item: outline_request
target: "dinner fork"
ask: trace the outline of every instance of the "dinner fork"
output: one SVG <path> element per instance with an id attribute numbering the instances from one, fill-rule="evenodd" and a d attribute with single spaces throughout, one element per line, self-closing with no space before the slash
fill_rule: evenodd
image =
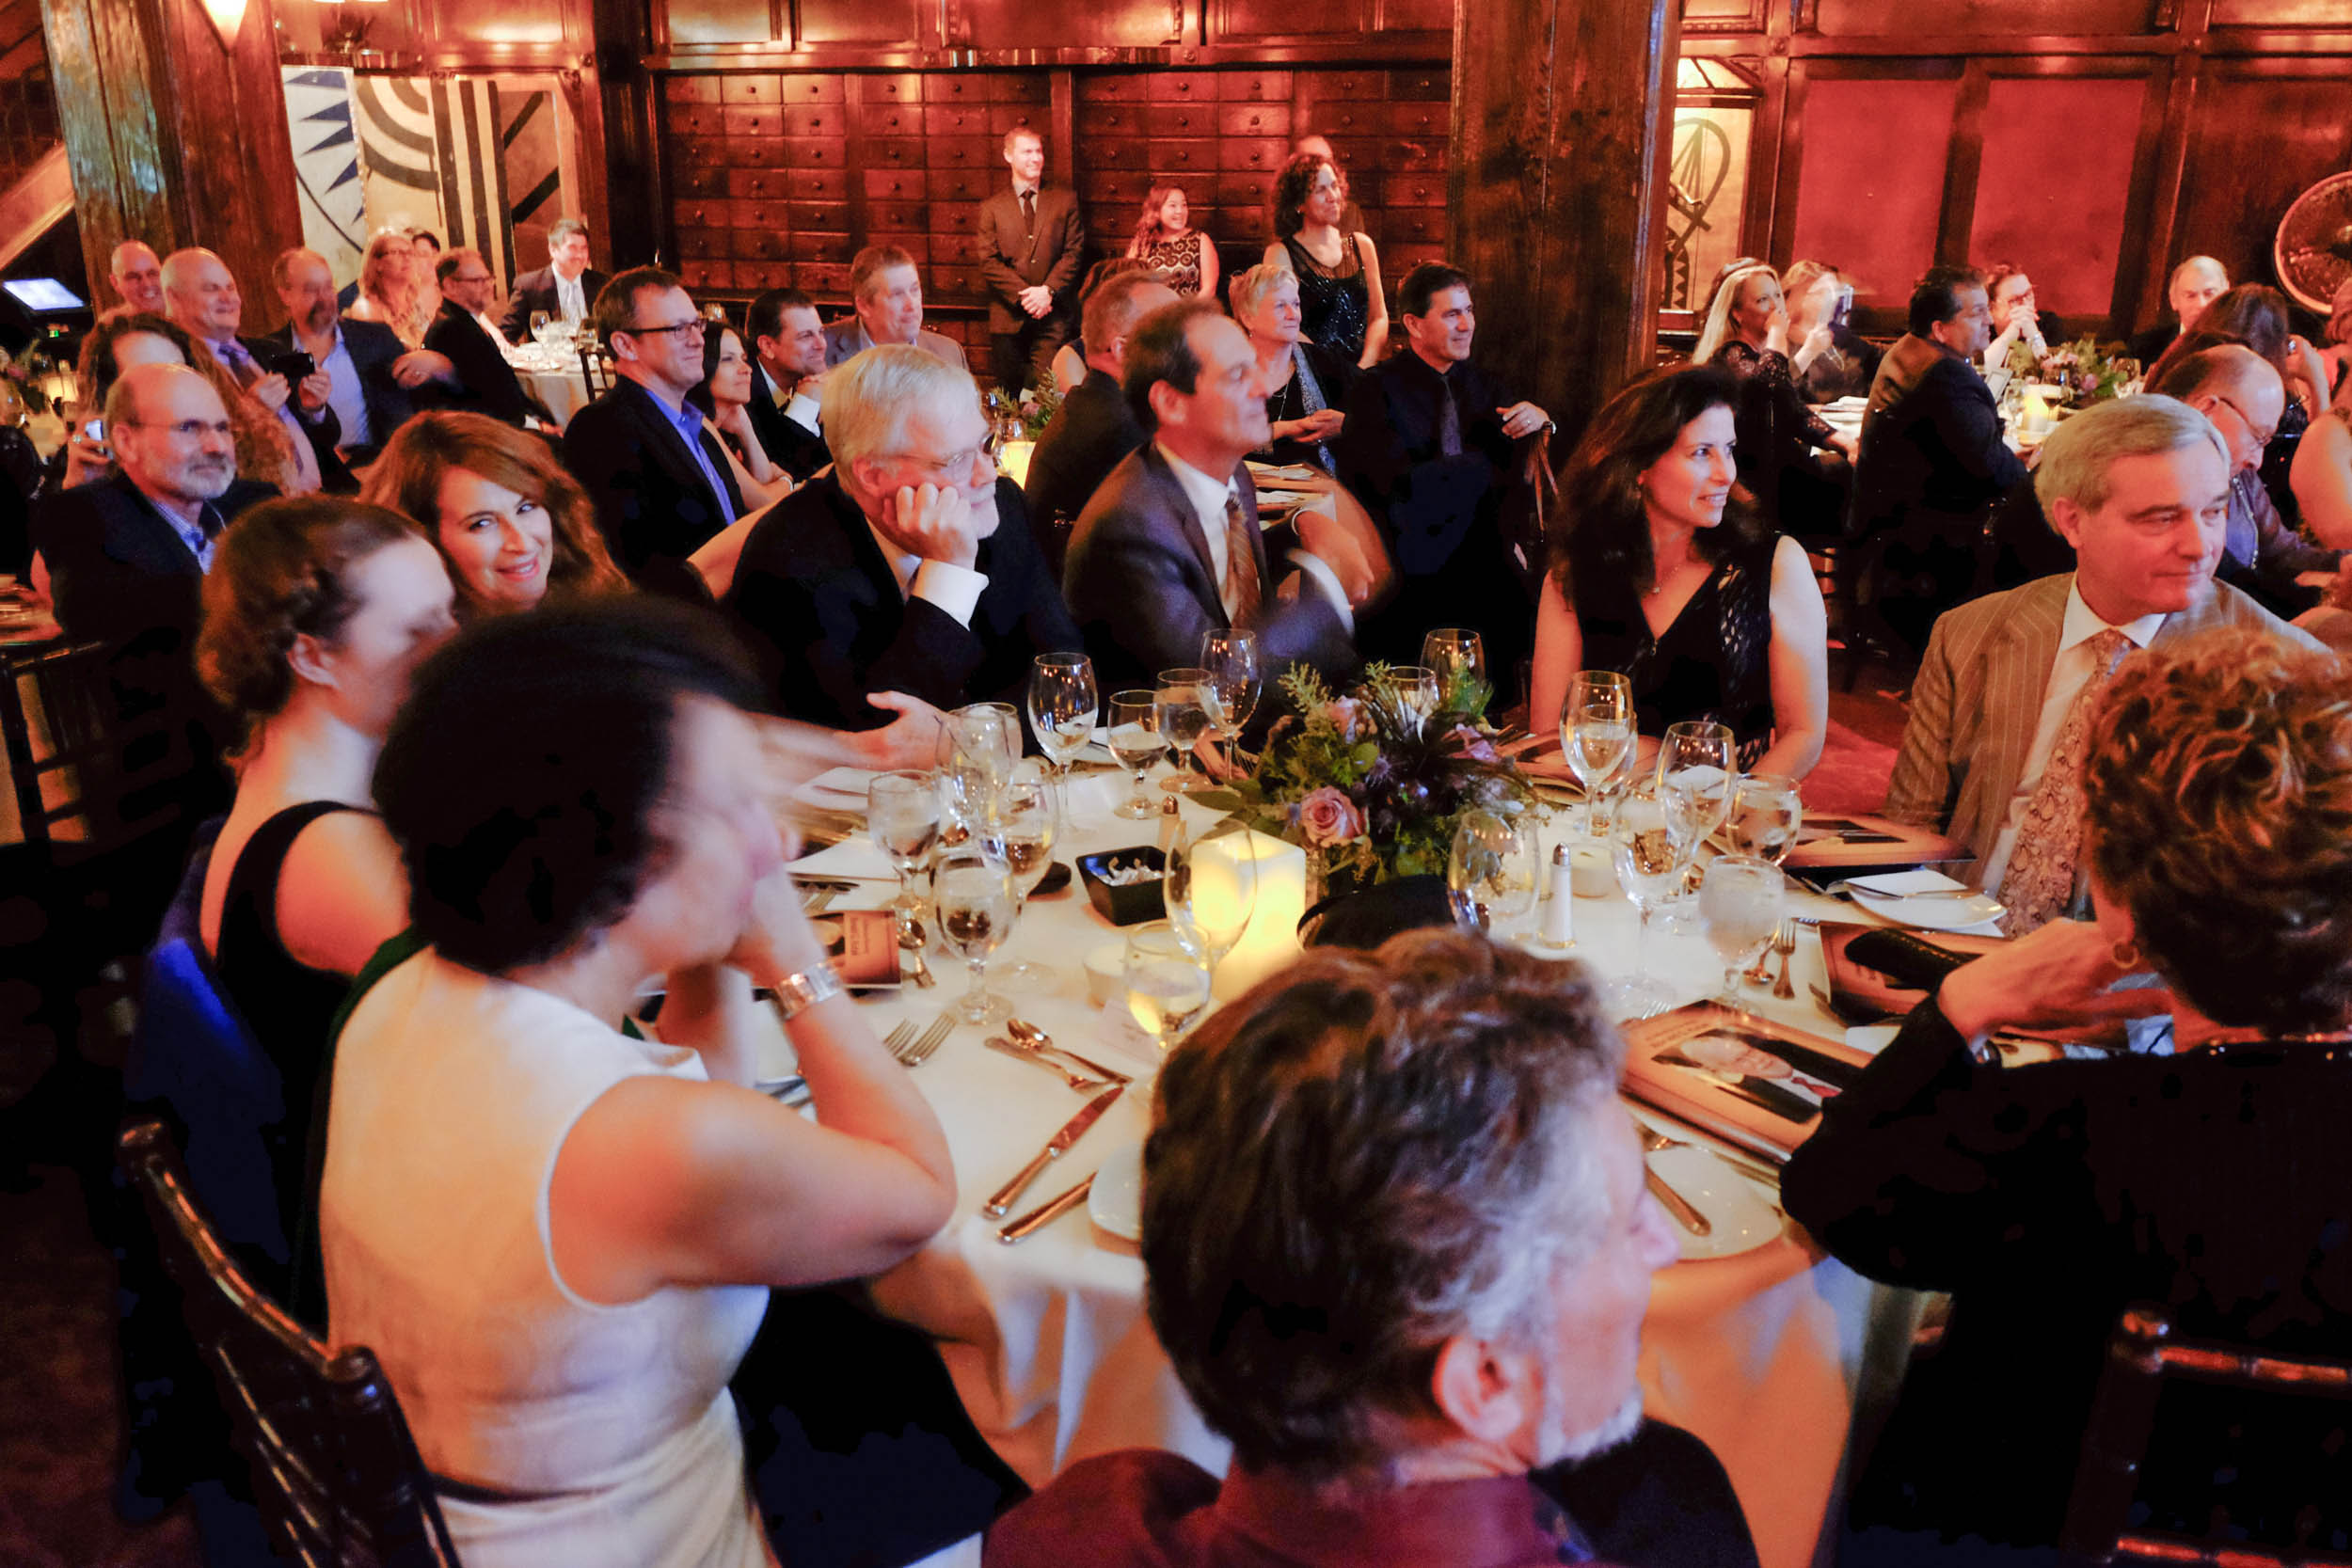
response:
<path id="1" fill-rule="evenodd" d="M 944 1012 L 921 1033 L 894 1050 L 895 1058 L 910 1069 L 919 1066 L 938 1049 L 953 1027 L 954 1021 L 950 1014 Z"/>

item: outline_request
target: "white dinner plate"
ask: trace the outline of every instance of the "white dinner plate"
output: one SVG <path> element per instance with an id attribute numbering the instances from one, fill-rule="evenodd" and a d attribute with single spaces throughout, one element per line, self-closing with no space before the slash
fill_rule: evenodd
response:
<path id="1" fill-rule="evenodd" d="M 2006 911 L 1997 899 L 1980 893 L 1965 897 L 1916 896 L 1923 894 L 1945 895 L 1961 891 L 1965 885 L 1931 869 L 1919 869 L 1853 879 L 1848 883 L 1858 905 L 1885 919 L 1916 928 L 1953 931 L 1970 929 L 1995 921 Z"/>
<path id="2" fill-rule="evenodd" d="M 1141 1144 L 1130 1143 L 1110 1153 L 1097 1169 L 1089 1194 L 1089 1210 L 1094 1224 L 1109 1234 L 1138 1243 L 1140 1239 L 1140 1206 L 1142 1194 Z"/>
<path id="3" fill-rule="evenodd" d="M 1744 1253 L 1775 1239 L 1782 1231 L 1782 1220 L 1754 1183 L 1708 1148 L 1693 1145 L 1653 1151 L 1645 1156 L 1652 1171 L 1693 1206 L 1710 1225 L 1708 1236 L 1694 1234 L 1670 1216 L 1668 1222 L 1680 1242 L 1682 1258 L 1687 1260 L 1716 1259 Z M 1102 1192 L 1102 1180 L 1098 1177 L 1095 1192 Z"/>

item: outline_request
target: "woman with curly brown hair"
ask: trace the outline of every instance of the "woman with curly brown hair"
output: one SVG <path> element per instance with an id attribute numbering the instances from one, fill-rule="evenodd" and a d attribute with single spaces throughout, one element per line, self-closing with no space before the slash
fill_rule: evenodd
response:
<path id="1" fill-rule="evenodd" d="M 129 312 L 103 317 L 83 341 L 78 375 L 85 408 L 102 409 L 108 392 L 124 369 L 142 363 L 182 363 L 199 372 L 220 395 L 232 427 L 238 476 L 291 490 L 298 476 L 290 436 L 283 422 L 249 397 L 209 348 L 175 323 L 157 313 Z M 93 441 L 77 426 L 69 438 L 63 483 L 69 486 L 111 476 L 115 469 L 103 441 Z"/>
<path id="2" fill-rule="evenodd" d="M 1274 238 L 1264 251 L 1263 261 L 1287 268 L 1298 277 L 1307 339 L 1366 370 L 1379 362 L 1387 351 L 1391 321 L 1375 247 L 1369 234 L 1344 230 L 1341 225 L 1346 203 L 1346 186 L 1333 161 L 1310 152 L 1291 158 L 1278 176 L 1274 190 Z"/>
<path id="3" fill-rule="evenodd" d="M 1744 769 L 1802 779 L 1819 761 L 1827 728 L 1825 610 L 1817 582 L 1802 546 L 1761 527 L 1732 497 L 1735 415 L 1741 390 L 1730 373 L 1717 367 L 1687 365 L 1650 372 L 1621 390 L 1606 404 L 1567 462 L 1549 544 L 1549 568 L 1538 609 L 1530 717 L 1538 729 L 1555 721 L 1574 673 L 1584 669 L 1618 671 L 1631 681 L 1645 750 L 1675 721 L 1709 718 L 1732 729 Z"/>
<path id="4" fill-rule="evenodd" d="M 2352 1254 L 2344 1215 L 2352 1182 L 2352 668 L 2255 630 L 2218 630 L 2127 657 L 2089 720 L 2082 774 L 2083 827 L 2096 923 L 2059 920 L 1950 973 L 1854 1085 L 1836 1099 L 1784 1173 L 1788 1212 L 1843 1260 L 1870 1277 L 1954 1293 L 1950 1325 L 1931 1364 L 1916 1365 L 1851 1508 L 1868 1560 L 1928 1563 L 1963 1536 L 2011 1547 L 2048 1547 L 2056 1541 L 2107 1338 L 2126 1306 L 2160 1303 L 2180 1335 L 2339 1358 L 2352 1350 Z M 2157 1511 L 2149 1527 L 2201 1528 L 2217 1503 L 2245 1528 L 2276 1501 L 2247 1495 L 2266 1484 L 2304 1485 L 2318 1447 L 2268 1421 L 2253 1422 L 2236 1453 L 2201 1453 L 2193 1477 L 2151 1468 L 2137 1497 Z M 2059 1027 L 2170 1010 L 2171 1053 L 2093 1053 L 2019 1069 L 1983 1046 L 1998 1030 Z M 2338 1477 L 2333 1507 L 2301 1544 L 2334 1552 L 2352 1540 L 2352 1507 Z M 2221 1436 L 2233 1422 L 2196 1409 L 2182 1427 Z M 2133 971 L 2153 971 L 2167 990 L 2109 989 Z M 2214 1477 L 2234 1468 L 2247 1485 L 2217 1494 Z"/>
<path id="5" fill-rule="evenodd" d="M 628 582 L 611 559 L 585 493 L 542 439 L 483 415 L 454 410 L 421 414 L 402 426 L 384 449 L 370 475 L 363 499 L 408 517 L 438 549 L 457 588 L 457 612 L 465 619 L 534 607 L 548 595 L 620 591 Z"/>

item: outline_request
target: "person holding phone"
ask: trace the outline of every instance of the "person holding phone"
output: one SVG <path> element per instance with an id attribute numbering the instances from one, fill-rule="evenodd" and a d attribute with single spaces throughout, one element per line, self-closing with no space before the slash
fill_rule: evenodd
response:
<path id="1" fill-rule="evenodd" d="M 242 391 L 281 422 L 292 437 L 293 467 L 285 491 L 290 494 L 356 490 L 357 483 L 336 451 L 338 429 L 328 422 L 330 383 L 313 375 L 294 383 L 264 361 L 280 358 L 294 345 L 287 340 L 242 336 L 242 294 L 235 277 L 216 254 L 199 247 L 175 251 L 163 264 L 167 314 L 195 339 L 204 343 L 236 379 Z"/>
<path id="2" fill-rule="evenodd" d="M 346 462 L 359 466 L 372 459 L 394 430 L 415 413 L 415 395 L 430 384 L 455 385 L 456 372 L 447 356 L 428 349 L 408 349 L 389 326 L 340 313 L 336 302 L 332 274 L 326 260 L 311 250 L 297 248 L 281 253 L 272 264 L 272 280 L 289 325 L 266 339 L 280 372 L 309 369 L 336 424 L 333 443 Z"/>
<path id="3" fill-rule="evenodd" d="M 1836 269 L 1817 261 L 1801 260 L 1792 263 L 1783 276 L 1791 363 L 1804 401 L 1816 404 L 1867 395 L 1883 351 L 1851 327 L 1855 285 Z"/>

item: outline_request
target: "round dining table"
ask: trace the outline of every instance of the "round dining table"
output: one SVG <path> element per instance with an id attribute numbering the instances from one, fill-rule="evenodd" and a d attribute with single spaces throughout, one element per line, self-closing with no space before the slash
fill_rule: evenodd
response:
<path id="1" fill-rule="evenodd" d="M 1037 1486 L 1077 1459 L 1131 1446 L 1168 1449 L 1222 1474 L 1230 1452 L 1184 1393 L 1144 1312 L 1144 1271 L 1136 1245 L 1096 1226 L 1084 1203 L 1012 1244 L 978 1212 L 989 1195 L 1032 1158 L 1086 1101 L 1035 1065 L 984 1047 L 988 1031 L 961 1023 L 913 1075 L 943 1121 L 960 1184 L 957 1217 L 918 1254 L 874 1282 L 882 1310 L 932 1335 L 975 1423 L 1009 1465 Z M 1925 1298 L 1865 1279 L 1830 1258 L 1772 1206 L 1776 1233 L 1739 1254 L 1675 1263 L 1656 1276 L 1639 1371 L 1647 1413 L 1699 1434 L 1729 1471 L 1766 1568 L 1800 1568 L 1815 1560 L 1841 1488 L 1852 1432 L 1869 1429 L 1901 1377 Z M 1123 941 L 1073 879 L 1066 892 L 1030 900 L 991 971 L 1025 959 L 1051 972 L 1049 982 L 1023 989 L 990 981 L 1021 1019 L 1045 1029 L 1057 1042 L 1136 1079 L 1126 1093 L 1012 1204 L 1017 1218 L 1139 1144 L 1147 1127 L 1157 1051 L 1120 1007 L 1090 1001 L 1085 959 Z M 1102 770 L 1074 779 L 1056 859 L 1152 843 L 1155 824 L 1118 818 L 1110 809 L 1129 787 L 1124 774 Z M 1636 970 L 1636 916 L 1628 899 L 1616 895 L 1574 898 L 1572 958 L 1611 978 Z M 1677 1004 L 1713 995 L 1724 971 L 1701 936 L 1653 931 L 1642 948 L 1640 968 L 1668 984 Z M 1809 997 L 1825 977 L 1816 935 L 1802 925 L 1791 969 L 1797 1001 L 1778 1001 L 1753 986 L 1742 999 L 1760 1013 L 1812 1033 L 1849 1037 Z M 928 957 L 937 986 L 869 993 L 878 1033 L 907 1020 L 927 1024 L 961 993 L 966 969 L 934 943 Z M 807 867 L 807 876 L 850 876 L 831 908 L 880 908 L 897 891 L 869 846 L 855 838 Z M 1571 807 L 1540 819 L 1545 863 L 1556 842 L 1580 835 L 1581 813 Z M 1793 889 L 1791 913 L 1857 920 L 1851 907 Z M 1210 825 L 1216 814 L 1186 801 L 1181 811 L 1190 832 Z M 1767 1179 L 1738 1174 L 1768 1203 L 1778 1196 Z M 787 1069 L 780 1035 L 762 1071 Z"/>

